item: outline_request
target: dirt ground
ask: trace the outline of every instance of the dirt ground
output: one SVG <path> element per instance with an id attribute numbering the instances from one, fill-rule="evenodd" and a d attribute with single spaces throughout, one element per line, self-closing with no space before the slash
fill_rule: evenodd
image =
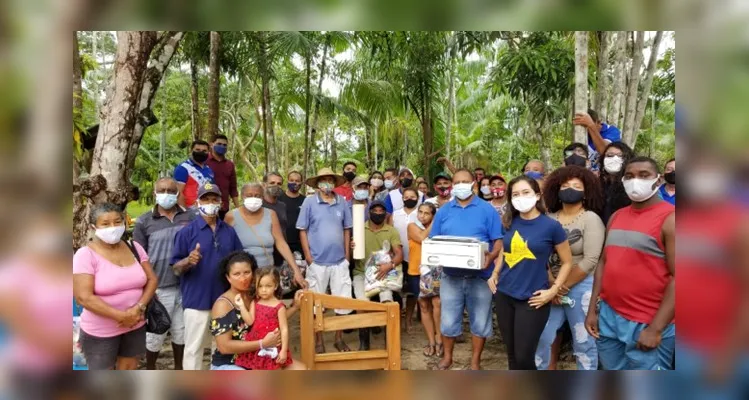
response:
<path id="1" fill-rule="evenodd" d="M 401 353 L 403 370 L 428 370 L 434 367 L 440 359 L 436 357 L 427 357 L 423 355 L 424 347 L 427 343 L 422 324 L 414 319 L 411 333 L 407 333 L 405 329 L 405 316 L 401 321 Z M 500 338 L 495 317 L 494 326 L 494 336 L 487 341 L 482 357 L 482 369 L 487 370 L 508 370 L 508 365 L 505 347 Z M 454 362 L 451 370 L 467 370 L 470 366 L 471 353 L 470 332 L 468 332 L 467 316 L 464 322 L 464 337 L 468 340 L 464 343 L 457 343 L 454 352 Z M 299 314 L 291 318 L 289 322 L 290 332 L 290 345 L 293 359 L 301 359 Z M 161 370 L 173 369 L 173 354 L 168 339 L 157 362 L 157 368 Z M 569 346 L 563 346 L 558 368 L 565 370 L 575 370 L 576 366 Z M 357 350 L 359 345 L 358 331 L 344 334 L 344 339 L 349 347 L 353 350 Z M 371 344 L 372 349 L 385 349 L 385 337 L 384 332 L 376 335 L 372 335 Z M 336 351 L 333 345 L 334 333 L 329 333 L 325 335 L 326 352 Z M 205 364 L 205 369 L 209 369 L 210 355 L 206 349 L 204 360 Z M 141 369 L 146 369 L 144 360 L 141 364 Z"/>

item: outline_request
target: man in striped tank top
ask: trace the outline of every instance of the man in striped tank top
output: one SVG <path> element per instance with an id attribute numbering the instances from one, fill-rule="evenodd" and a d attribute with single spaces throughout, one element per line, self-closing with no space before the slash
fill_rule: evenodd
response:
<path id="1" fill-rule="evenodd" d="M 596 339 L 601 365 L 608 370 L 646 370 L 671 369 L 675 343 L 675 207 L 656 196 L 659 189 L 660 172 L 657 162 L 647 157 L 635 157 L 626 165 L 623 180 L 625 190 L 632 201 L 632 205 L 622 208 L 613 215 L 608 223 L 605 246 L 596 271 L 592 299 L 600 298 L 599 310 L 591 306 L 586 321 L 586 329 Z"/>

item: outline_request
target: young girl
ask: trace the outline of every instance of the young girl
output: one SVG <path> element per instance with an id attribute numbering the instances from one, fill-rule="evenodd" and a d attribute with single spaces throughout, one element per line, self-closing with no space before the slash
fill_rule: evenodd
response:
<path id="1" fill-rule="evenodd" d="M 280 276 L 278 270 L 274 268 L 261 268 L 256 273 L 254 299 L 247 308 L 240 296 L 236 299 L 242 318 L 246 324 L 252 326 L 251 330 L 244 337 L 244 341 L 258 341 L 274 330 L 280 329 L 282 342 L 280 350 L 276 347 L 262 348 L 257 352 L 244 353 L 237 357 L 236 365 L 248 369 L 257 370 L 294 369 L 288 345 L 289 339 L 287 313 L 284 303 L 279 300 L 282 296 L 282 289 L 280 285 Z"/>

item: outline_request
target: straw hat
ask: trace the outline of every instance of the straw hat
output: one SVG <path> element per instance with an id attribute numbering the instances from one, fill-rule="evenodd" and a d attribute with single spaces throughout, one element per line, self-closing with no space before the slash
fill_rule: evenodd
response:
<path id="1" fill-rule="evenodd" d="M 332 169 L 328 168 L 321 168 L 316 176 L 309 178 L 305 182 L 308 187 L 317 188 L 318 181 L 321 177 L 330 176 L 334 178 L 336 187 L 343 185 L 347 180 L 342 176 L 334 173 Z"/>

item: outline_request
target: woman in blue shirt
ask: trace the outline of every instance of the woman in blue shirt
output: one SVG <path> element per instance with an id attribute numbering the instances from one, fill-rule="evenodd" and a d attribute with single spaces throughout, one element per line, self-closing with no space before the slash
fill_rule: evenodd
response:
<path id="1" fill-rule="evenodd" d="M 562 285 L 566 281 L 572 266 L 572 255 L 565 231 L 559 222 L 545 215 L 546 210 L 541 199 L 539 183 L 534 179 L 526 176 L 519 176 L 512 180 L 508 186 L 511 200 L 503 217 L 503 222 L 506 232 L 503 239 L 504 252 L 501 270 L 494 272 L 488 283 L 490 288 L 495 294 L 495 309 L 501 334 L 507 348 L 509 366 L 510 370 L 536 370 L 535 353 L 542 333 L 549 318 L 551 300 L 557 296 Z M 547 268 L 549 259 L 554 250 L 558 253 L 561 263 L 561 268 L 554 282 L 550 283 Z"/>

